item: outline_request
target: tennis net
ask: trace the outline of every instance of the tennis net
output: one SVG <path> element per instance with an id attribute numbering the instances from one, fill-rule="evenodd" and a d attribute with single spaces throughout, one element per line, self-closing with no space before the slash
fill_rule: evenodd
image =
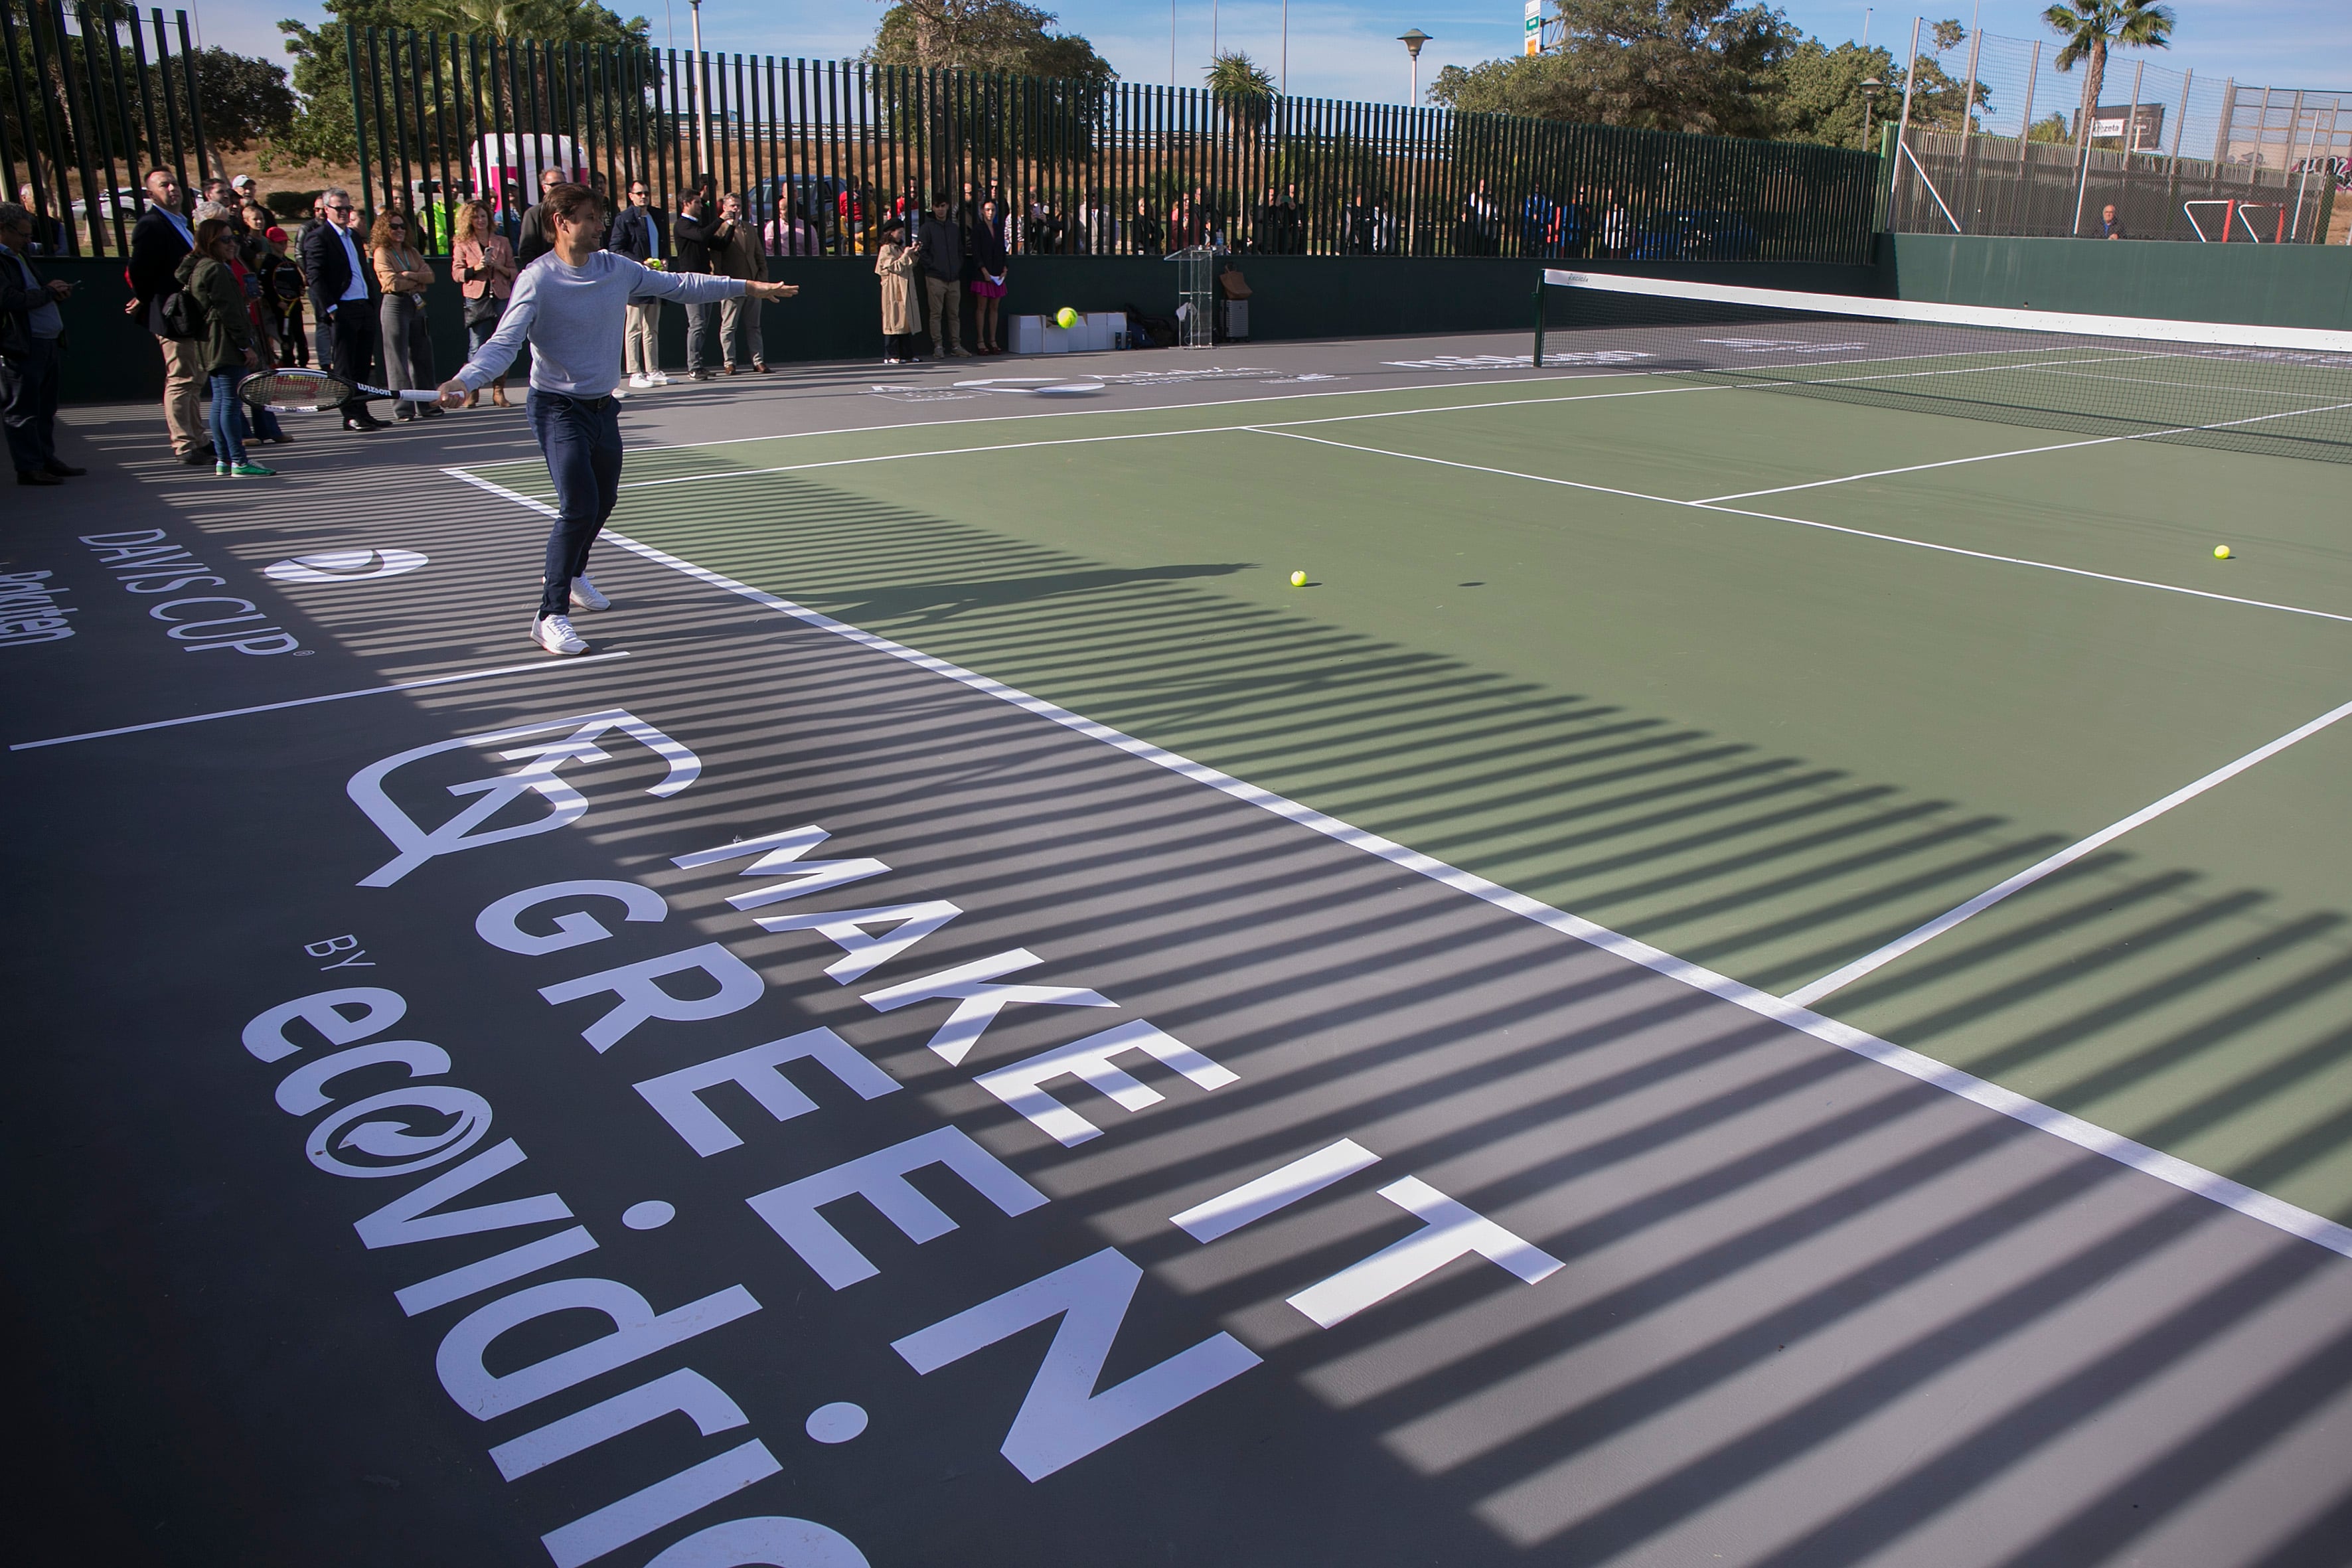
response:
<path id="1" fill-rule="evenodd" d="M 1536 365 L 1680 377 L 1844 402 L 2124 439 L 2157 440 L 2324 460 L 2352 461 L 2352 332 L 1969 307 L 1546 270 L 1537 328 Z"/>

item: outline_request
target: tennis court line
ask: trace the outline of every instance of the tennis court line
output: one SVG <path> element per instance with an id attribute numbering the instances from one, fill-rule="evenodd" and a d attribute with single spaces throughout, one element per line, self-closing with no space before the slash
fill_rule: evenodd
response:
<path id="1" fill-rule="evenodd" d="M 1255 426 L 1259 433 L 1320 444 L 1342 449 L 1598 493 L 1603 493 L 1724 515 L 1742 516 L 2002 564 L 2008 564 L 2233 605 L 2352 624 L 2352 616 L 2274 602 L 2258 600 L 1920 540 L 1797 517 L 1618 489 L 1547 476 L 1473 464 L 1420 454 L 1362 446 L 1299 434 L 1273 426 Z"/>
<path id="2" fill-rule="evenodd" d="M 953 456 L 1034 450 L 1045 447 L 1167 438 L 1212 434 L 1248 432 L 1290 425 L 1318 425 L 1537 405 L 1720 391 L 1754 390 L 1727 383 L 1654 386 L 1573 398 L 1524 398 L 1279 421 L 994 443 L 959 448 L 936 448 L 781 465 L 748 469 L 723 470 L 621 483 L 624 490 L 750 478 L 833 468 Z M 921 426 L 887 426 L 915 430 Z"/>
<path id="3" fill-rule="evenodd" d="M 1958 466 L 2102 445 L 2130 438 L 2120 435 L 2088 438 L 2033 447 L 1983 454 L 1853 474 L 1796 484 L 1703 499 L 1692 504 L 1713 507 L 1721 502 L 1774 495 Z"/>
<path id="4" fill-rule="evenodd" d="M 951 456 L 1021 451 L 1054 447 L 1166 438 L 1197 435 L 1263 430 L 1295 426 L 1406 417 L 1430 415 L 1707 391 L 1754 391 L 1878 381 L 1972 374 L 2042 368 L 2042 364 L 2004 364 L 1885 373 L 1870 375 L 1653 385 L 1633 390 L 1568 396 L 1513 398 L 1356 414 L 1092 436 L 998 442 L 959 448 L 931 448 L 739 469 L 716 470 L 621 483 L 624 490 L 762 477 L 845 466 L 856 466 Z M 1655 370 L 1627 376 L 1597 376 L 1581 379 L 1655 379 L 1700 374 L 1685 370 Z M 788 434 L 642 450 L 697 449 L 699 446 L 736 445 L 745 440 L 776 440 L 799 438 Z M 1839 363 L 1908 363 L 1922 357 L 1954 357 L 1906 355 L 1894 361 L 1868 360 L 1832 362 Z M 929 427 L 912 423 L 867 428 L 894 432 Z M 2110 358 L 2042 362 L 2049 365 L 2116 362 Z M 1167 410 L 1116 409 L 1076 412 L 1154 414 Z M 478 466 L 488 468 L 528 460 L 487 461 Z M 994 422 L 984 419 L 939 422 L 950 425 Z M 1280 399 L 1244 399 L 1233 402 L 1284 401 Z M 1757 366 L 1756 370 L 1782 369 L 1786 366 Z M 1217 408 L 1224 404 L 1190 405 Z"/>
<path id="5" fill-rule="evenodd" d="M 626 649 L 557 661 L 543 661 L 425 678 L 381 686 L 186 716 L 11 744 L 10 752 L 25 751 L 347 700 L 361 697 L 419 689 L 508 675 L 555 672 L 603 660 L 630 657 Z"/>
<path id="6" fill-rule="evenodd" d="M 608 529 L 602 537 L 635 554 L 836 637 L 933 673 L 1530 921 L 1735 1005 L 1755 1016 L 1799 1031 L 2280 1230 L 2352 1259 L 2352 1229 L 2305 1209 L 1706 968 L 1140 739 L 965 668 L 808 608 Z M 540 514 L 553 516 L 553 508 L 455 468 L 443 471 Z"/>
<path id="7" fill-rule="evenodd" d="M 982 424 L 1128 414 L 1170 413 L 1296 400 L 1378 395 L 1406 395 L 1446 386 L 1478 387 L 1640 378 L 1665 374 L 1656 371 L 1581 371 L 1572 367 L 1559 374 L 1474 380 L 1441 380 L 1404 386 L 1361 387 L 1287 393 L 1157 406 L 1127 406 L 1063 409 L 1026 414 L 987 414 L 950 419 L 909 419 L 893 423 L 799 432 L 774 432 L 756 436 L 630 447 L 635 455 L 766 441 L 793 440 L 856 434 L 882 433 L 968 424 Z M 527 458 L 485 461 L 485 468 L 530 462 Z M 1519 401 L 1557 401 L 1540 398 Z"/>
<path id="8" fill-rule="evenodd" d="M 2015 457 L 2122 442 L 2160 438 L 2166 437 L 2233 428 L 2247 425 L 2351 408 L 2352 402 L 2285 411 L 2233 420 L 2097 437 L 2053 445 L 1981 455 L 1839 477 L 1799 484 L 1711 498 L 1693 503 L 1714 507 L 1717 502 L 1778 494 Z"/>
<path id="9" fill-rule="evenodd" d="M 2351 715 L 2352 701 L 2347 701 L 2018 873 L 1941 915 L 1842 967 L 1785 994 L 1783 1000 L 1806 1008 L 1902 956 L 2044 878 Z"/>

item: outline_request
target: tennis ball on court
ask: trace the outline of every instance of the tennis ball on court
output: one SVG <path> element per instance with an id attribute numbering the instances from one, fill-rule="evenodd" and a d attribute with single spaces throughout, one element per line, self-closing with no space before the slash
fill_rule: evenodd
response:
<path id="1" fill-rule="evenodd" d="M 1288 581 L 1293 587 L 1302 587 L 1307 584 L 1307 574 L 1303 571 L 1295 571 L 1290 574 Z"/>
<path id="2" fill-rule="evenodd" d="M 1060 328 L 1067 329 L 1076 325 L 1078 320 L 1078 313 L 1072 308 L 1065 307 L 1058 310 L 1055 318 L 1055 322 Z"/>
<path id="3" fill-rule="evenodd" d="M 2224 543 L 2214 547 L 2212 553 L 2217 560 L 2226 560 L 2231 558 L 2231 548 Z"/>

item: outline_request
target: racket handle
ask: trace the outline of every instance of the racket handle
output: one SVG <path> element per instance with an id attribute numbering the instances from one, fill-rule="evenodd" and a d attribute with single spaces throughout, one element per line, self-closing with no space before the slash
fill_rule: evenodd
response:
<path id="1" fill-rule="evenodd" d="M 423 389 L 404 389 L 395 394 L 399 401 L 420 403 L 434 403 L 438 401 L 440 395 L 437 390 Z"/>

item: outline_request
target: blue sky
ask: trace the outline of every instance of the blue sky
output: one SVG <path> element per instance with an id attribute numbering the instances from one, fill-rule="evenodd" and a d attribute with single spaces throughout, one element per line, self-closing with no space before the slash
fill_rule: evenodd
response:
<path id="1" fill-rule="evenodd" d="M 1423 84 L 1445 63 L 1466 64 L 1517 51 L 1521 0 L 1290 0 L 1288 88 L 1297 94 L 1400 101 L 1408 93 L 1405 54 L 1396 37 L 1415 26 L 1434 37 L 1423 55 Z M 2344 0 L 2169 0 L 2179 18 L 2169 54 L 2151 57 L 2209 77 L 2286 88 L 2352 89 L 2352 5 Z M 703 9 L 706 47 L 732 51 L 837 58 L 867 43 L 883 6 L 875 0 L 706 0 Z M 1163 0 L 1032 0 L 1059 13 L 1064 29 L 1084 34 L 1128 79 L 1165 83 L 1170 78 L 1170 7 Z M 323 14 L 310 0 L 201 0 L 188 6 L 207 43 L 278 58 L 278 17 L 316 20 Z M 1273 70 L 1282 55 L 1281 0 L 1215 0 L 1217 38 L 1223 48 L 1241 47 Z M 2043 0 L 1941 0 L 1927 16 L 1956 16 L 1965 24 L 1979 8 L 1985 31 L 2020 38 L 2044 35 L 2039 17 Z M 1197 85 L 1211 51 L 1212 0 L 1175 0 L 1177 71 L 1183 85 Z M 1864 28 L 1864 5 L 1815 0 L 1785 0 L 1782 7 L 1795 25 L 1833 42 L 1857 37 Z M 688 0 L 628 0 L 614 8 L 648 16 L 658 42 L 672 26 L 682 47 L 689 26 Z M 1871 24 L 1873 42 L 1902 44 L 1912 11 L 1882 4 Z"/>

